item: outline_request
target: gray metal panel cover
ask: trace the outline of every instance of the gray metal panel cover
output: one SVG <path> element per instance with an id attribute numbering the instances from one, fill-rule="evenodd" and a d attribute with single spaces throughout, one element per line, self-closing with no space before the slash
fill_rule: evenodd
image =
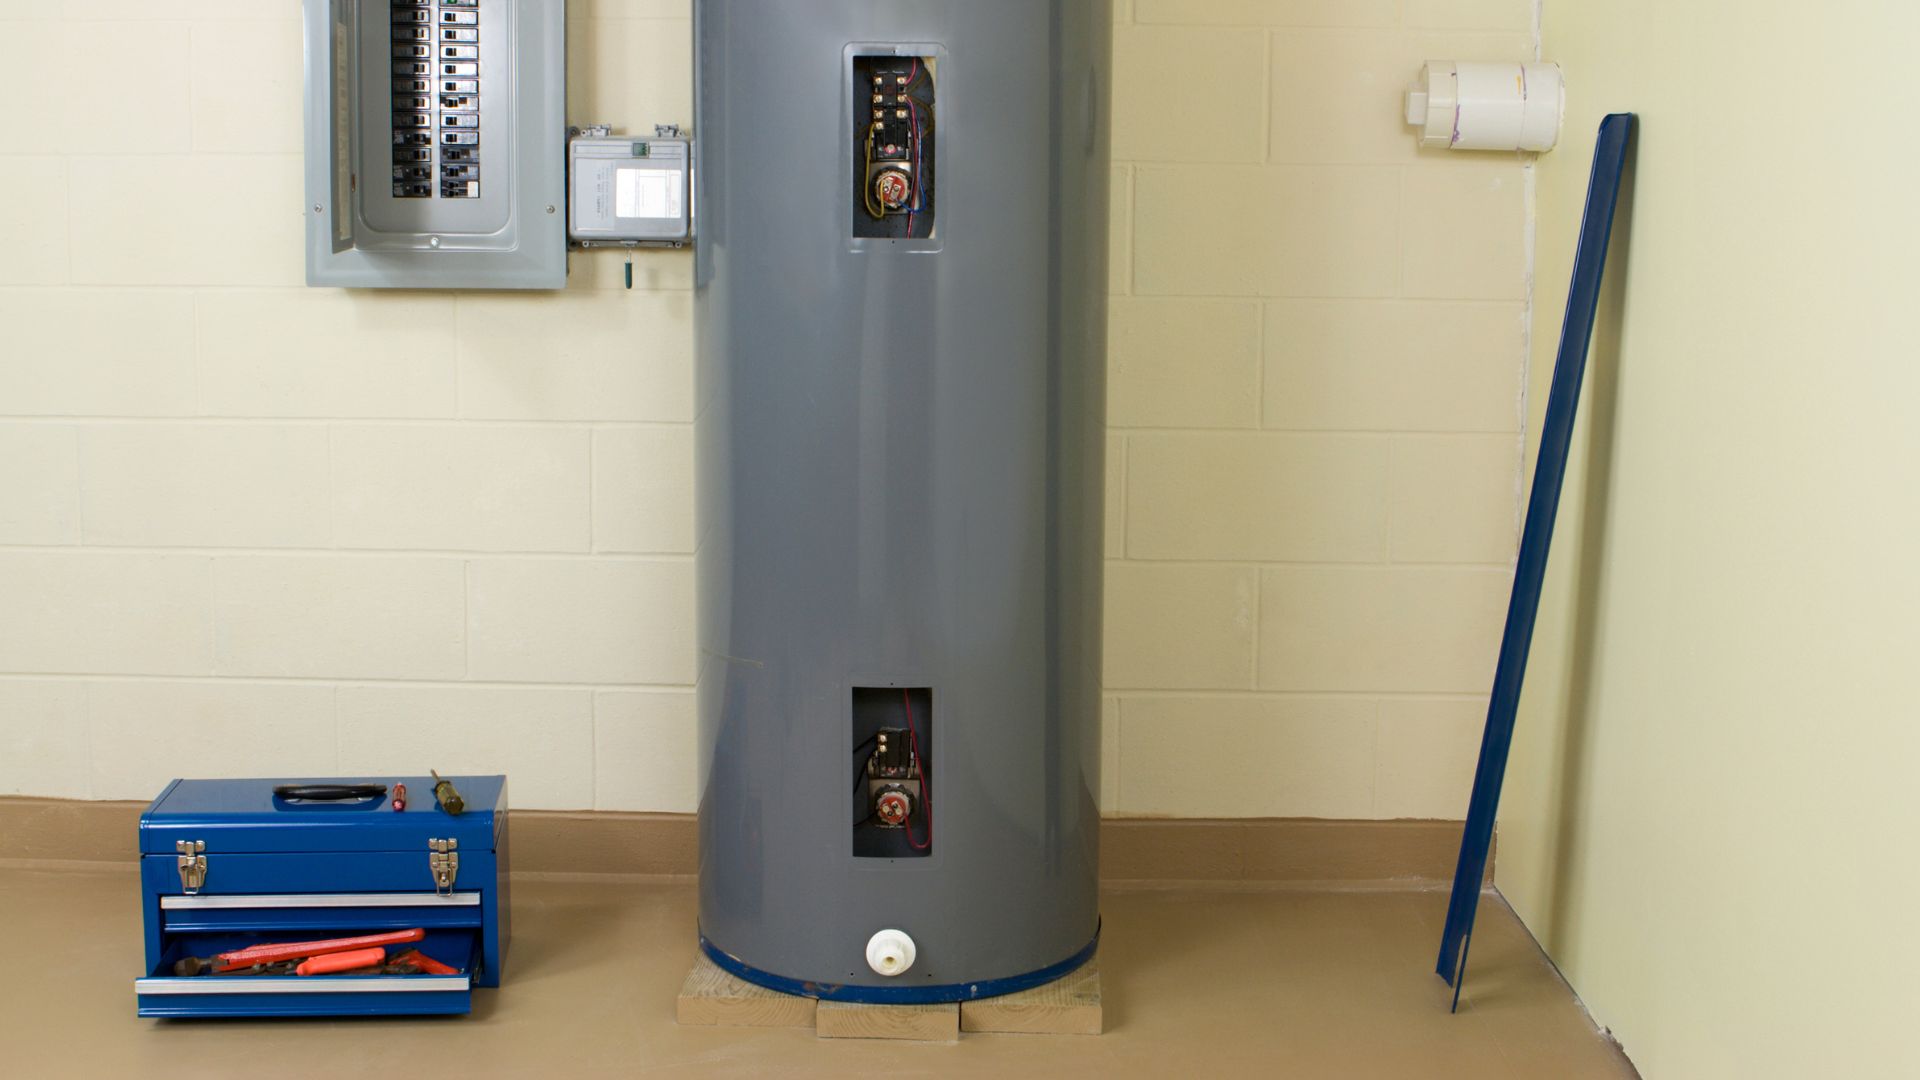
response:
<path id="1" fill-rule="evenodd" d="M 482 89 L 483 152 L 488 162 L 483 198 L 465 206 L 428 198 L 406 207 L 386 198 L 391 172 L 391 126 L 379 122 L 388 110 L 393 76 L 387 0 L 304 0 L 306 281 L 309 285 L 379 288 L 557 289 L 566 286 L 565 0 L 481 0 L 482 42 L 489 86 Z"/>
<path id="2" fill-rule="evenodd" d="M 701 930 L 716 948 L 760 972 L 837 987 L 961 986 L 1025 974 L 1070 959 L 1096 935 L 1108 168 L 1106 104 L 1111 31 L 1108 0 L 697 0 L 697 267 L 701 778 Z M 940 182 L 936 240 L 851 242 L 850 45 L 937 48 Z M 853 686 L 933 688 L 933 854 L 922 859 L 855 859 L 849 842 L 850 694 Z M 886 926 L 909 931 L 920 953 L 907 976 L 881 978 L 862 959 L 869 935 Z"/>

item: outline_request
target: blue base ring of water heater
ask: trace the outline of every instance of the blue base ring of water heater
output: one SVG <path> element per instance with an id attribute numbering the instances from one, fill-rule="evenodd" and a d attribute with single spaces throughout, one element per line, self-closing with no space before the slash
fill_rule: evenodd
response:
<path id="1" fill-rule="evenodd" d="M 718 948 L 703 934 L 699 935 L 702 950 L 717 966 L 741 979 L 780 993 L 831 1001 L 889 1005 L 950 1003 L 1008 995 L 1049 983 L 1069 975 L 1093 957 L 1099 942 L 1099 927 L 1089 944 L 1064 961 L 1024 974 L 975 982 L 920 986 L 862 986 L 798 980 L 756 969 Z"/>

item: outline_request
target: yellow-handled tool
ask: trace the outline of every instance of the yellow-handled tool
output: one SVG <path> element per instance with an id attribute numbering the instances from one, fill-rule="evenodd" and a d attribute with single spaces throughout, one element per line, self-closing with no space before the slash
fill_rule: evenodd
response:
<path id="1" fill-rule="evenodd" d="M 429 770 L 435 781 L 434 794 L 439 804 L 448 814 L 456 816 L 464 812 L 464 800 L 452 783 L 441 777 L 435 770 Z"/>

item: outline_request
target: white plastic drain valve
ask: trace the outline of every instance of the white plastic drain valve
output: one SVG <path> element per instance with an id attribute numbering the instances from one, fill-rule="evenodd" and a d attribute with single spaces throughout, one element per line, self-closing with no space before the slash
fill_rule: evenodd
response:
<path id="1" fill-rule="evenodd" d="M 1463 150 L 1548 151 L 1557 143 L 1564 116 L 1564 81 L 1558 65 L 1549 63 L 1486 63 L 1431 61 L 1423 67 L 1420 77 L 1406 95 L 1406 122 L 1419 130 L 1420 145 Z"/>
<path id="2" fill-rule="evenodd" d="M 884 929 L 873 935 L 866 947 L 866 959 L 873 971 L 883 976 L 892 977 L 902 975 L 911 968 L 916 958 L 916 947 L 911 937 L 904 932 L 896 929 Z"/>

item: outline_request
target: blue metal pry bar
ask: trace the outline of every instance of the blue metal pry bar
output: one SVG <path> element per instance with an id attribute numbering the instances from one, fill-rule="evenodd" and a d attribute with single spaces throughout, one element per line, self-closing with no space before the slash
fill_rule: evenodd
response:
<path id="1" fill-rule="evenodd" d="M 1454 989 L 1453 1008 L 1457 1008 L 1480 892 L 1494 835 L 1495 823 L 1575 422 L 1634 117 L 1630 112 L 1607 115 L 1600 125 L 1565 316 L 1541 438 L 1537 463 L 1489 706 L 1489 710 L 1436 969 Z"/>

